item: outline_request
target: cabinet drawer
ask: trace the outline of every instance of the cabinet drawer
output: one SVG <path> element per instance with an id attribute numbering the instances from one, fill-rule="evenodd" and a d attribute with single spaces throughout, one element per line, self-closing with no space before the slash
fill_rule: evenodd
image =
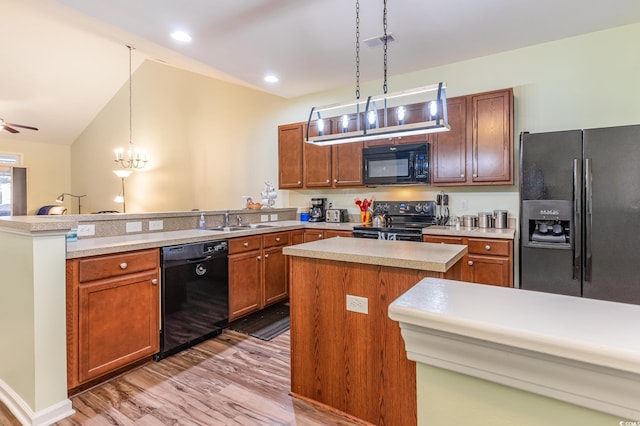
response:
<path id="1" fill-rule="evenodd" d="M 276 233 L 263 234 L 263 247 L 266 248 L 289 244 L 289 236 L 290 238 L 289 232 L 274 232 Z"/>
<path id="2" fill-rule="evenodd" d="M 106 255 L 97 257 L 82 259 L 79 262 L 79 281 L 84 282 L 144 271 L 156 269 L 159 267 L 159 251 L 155 249 L 122 254 Z"/>
<path id="3" fill-rule="evenodd" d="M 246 252 L 253 250 L 257 250 L 261 248 L 261 236 L 257 235 L 257 236 L 234 238 L 229 240 L 229 254 Z"/>
<path id="4" fill-rule="evenodd" d="M 511 242 L 507 240 L 483 239 L 478 239 L 468 238 L 468 252 L 471 254 L 478 254 L 500 256 L 511 256 Z"/>
<path id="5" fill-rule="evenodd" d="M 434 243 L 457 244 L 464 244 L 463 238 L 459 237 L 438 236 L 424 235 L 423 236 L 423 242 Z"/>

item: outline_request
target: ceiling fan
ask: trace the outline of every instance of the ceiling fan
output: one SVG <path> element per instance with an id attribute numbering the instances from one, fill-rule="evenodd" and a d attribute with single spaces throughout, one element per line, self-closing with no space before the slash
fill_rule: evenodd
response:
<path id="1" fill-rule="evenodd" d="M 23 125 L 12 123 L 5 122 L 4 119 L 0 118 L 0 127 L 5 130 L 11 133 L 19 133 L 19 130 L 16 130 L 14 127 L 32 130 L 38 131 L 38 128 L 30 126 Z"/>

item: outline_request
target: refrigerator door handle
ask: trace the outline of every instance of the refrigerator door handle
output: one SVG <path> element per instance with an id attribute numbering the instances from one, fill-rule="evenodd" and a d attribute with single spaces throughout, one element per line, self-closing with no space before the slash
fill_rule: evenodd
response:
<path id="1" fill-rule="evenodd" d="M 573 280 L 579 280 L 582 260 L 581 246 L 581 234 L 579 231 L 581 228 L 581 198 L 582 198 L 580 181 L 581 173 L 579 159 L 573 159 L 573 195 L 574 199 L 573 224 L 571 231 L 571 235 L 574 261 L 573 268 Z"/>
<path id="2" fill-rule="evenodd" d="M 592 269 L 592 249 L 591 245 L 592 223 L 592 168 L 591 159 L 585 159 L 585 222 L 585 270 L 584 281 L 591 281 Z"/>

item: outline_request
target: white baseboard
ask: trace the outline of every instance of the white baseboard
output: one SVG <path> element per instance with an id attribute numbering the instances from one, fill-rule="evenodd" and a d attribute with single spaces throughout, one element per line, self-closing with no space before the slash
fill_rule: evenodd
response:
<path id="1" fill-rule="evenodd" d="M 0 401 L 9 409 L 22 425 L 29 426 L 47 426 L 74 414 L 76 410 L 73 410 L 71 401 L 67 398 L 55 404 L 37 412 L 33 411 L 18 394 L 0 378 Z"/>

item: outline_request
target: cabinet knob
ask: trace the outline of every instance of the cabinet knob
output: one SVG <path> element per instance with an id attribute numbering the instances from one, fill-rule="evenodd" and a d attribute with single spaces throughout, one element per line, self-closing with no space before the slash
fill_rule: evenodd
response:
<path id="1" fill-rule="evenodd" d="M 460 177 L 463 178 L 466 176 L 463 174 L 461 174 Z"/>
<path id="2" fill-rule="evenodd" d="M 153 285 L 157 285 L 158 283 L 158 279 L 152 279 L 151 282 Z"/>
<path id="3" fill-rule="evenodd" d="M 485 250 L 489 251 L 491 250 L 491 246 L 490 245 L 486 245 L 485 248 Z"/>
<path id="4" fill-rule="evenodd" d="M 473 173 L 473 175 L 472 175 L 474 178 L 477 177 L 477 173 Z"/>
<path id="5" fill-rule="evenodd" d="M 281 238 L 279 237 L 277 237 L 275 238 L 276 242 L 280 242 L 281 240 Z"/>
<path id="6" fill-rule="evenodd" d="M 261 261 L 259 260 L 261 260 L 261 256 L 259 256 L 261 255 L 257 256 L 257 260 Z"/>
<path id="7" fill-rule="evenodd" d="M 468 261 L 468 265 L 471 266 L 473 266 L 474 262 L 472 261 Z"/>
<path id="8" fill-rule="evenodd" d="M 302 182 L 301 181 L 297 181 L 297 183 L 299 186 Z"/>
<path id="9" fill-rule="evenodd" d="M 247 242 L 243 243 L 244 248 L 245 247 L 248 247 L 250 245 L 248 244 L 250 243 Z"/>
<path id="10" fill-rule="evenodd" d="M 322 233 L 318 234 L 318 238 L 322 238 L 324 236 L 321 234 Z"/>
<path id="11" fill-rule="evenodd" d="M 264 257 L 266 260 L 269 256 L 269 254 L 265 254 Z"/>
<path id="12" fill-rule="evenodd" d="M 334 183 L 338 183 L 338 179 L 334 179 Z"/>
<path id="13" fill-rule="evenodd" d="M 328 179 L 327 178 L 326 183 L 330 183 L 330 179 Z"/>
<path id="14" fill-rule="evenodd" d="M 122 270 L 126 269 L 128 266 L 129 265 L 125 262 L 124 262 L 119 265 Z"/>

